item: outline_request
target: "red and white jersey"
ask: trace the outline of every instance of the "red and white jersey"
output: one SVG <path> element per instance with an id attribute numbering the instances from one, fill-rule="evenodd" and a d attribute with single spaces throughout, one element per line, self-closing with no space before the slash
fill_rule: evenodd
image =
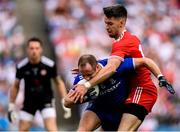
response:
<path id="1" fill-rule="evenodd" d="M 116 56 L 117 56 L 123 59 L 126 58 L 132 57 L 133 58 L 142 58 L 144 56 L 142 50 L 141 46 L 140 41 L 136 36 L 126 31 L 125 31 L 122 37 L 118 39 L 113 41 L 112 48 L 111 57 Z M 136 75 L 132 76 L 132 78 L 130 79 L 132 87 L 132 88 L 137 87 L 143 87 L 145 88 L 149 86 L 154 86 L 154 85 L 151 79 L 149 70 L 147 68 L 143 67 L 141 68 L 136 69 Z"/>

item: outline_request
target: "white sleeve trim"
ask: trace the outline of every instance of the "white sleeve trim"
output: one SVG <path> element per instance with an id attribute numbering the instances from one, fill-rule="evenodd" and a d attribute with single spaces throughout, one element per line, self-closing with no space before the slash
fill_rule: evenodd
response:
<path id="1" fill-rule="evenodd" d="M 51 67 L 55 66 L 54 65 L 54 61 L 44 56 L 42 56 L 41 61 L 42 63 L 47 65 Z"/>
<path id="2" fill-rule="evenodd" d="M 136 69 L 136 65 L 135 64 L 134 58 L 132 58 L 133 63 L 132 61 L 134 69 Z"/>
<path id="3" fill-rule="evenodd" d="M 98 61 L 98 65 L 100 65 L 103 69 L 104 66 L 100 63 Z"/>
<path id="4" fill-rule="evenodd" d="M 17 64 L 17 68 L 19 69 L 26 65 L 29 61 L 28 62 L 28 58 L 25 58 Z"/>

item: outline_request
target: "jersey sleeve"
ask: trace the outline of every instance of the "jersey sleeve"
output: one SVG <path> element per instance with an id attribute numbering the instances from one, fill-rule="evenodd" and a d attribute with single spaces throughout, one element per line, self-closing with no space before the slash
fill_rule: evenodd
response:
<path id="1" fill-rule="evenodd" d="M 129 72 L 134 72 L 135 71 L 134 62 L 132 58 L 127 58 L 123 60 L 125 61 L 123 62 L 122 62 L 118 68 L 116 70 L 117 73 L 122 74 Z"/>
<path id="2" fill-rule="evenodd" d="M 79 84 L 77 83 L 81 80 L 80 75 L 79 73 L 75 78 L 73 84 L 74 85 Z"/>
<path id="3" fill-rule="evenodd" d="M 23 73 L 21 69 L 16 67 L 16 79 L 21 80 L 23 77 Z"/>
<path id="4" fill-rule="evenodd" d="M 103 67 L 107 65 L 108 59 L 104 59 L 102 60 L 98 60 L 98 64 L 99 64 Z"/>

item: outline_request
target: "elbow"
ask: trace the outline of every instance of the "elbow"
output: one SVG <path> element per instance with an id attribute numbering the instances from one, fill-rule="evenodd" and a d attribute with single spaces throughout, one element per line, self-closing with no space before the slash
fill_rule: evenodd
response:
<path id="1" fill-rule="evenodd" d="M 143 66 L 148 67 L 148 64 L 150 59 L 145 57 L 144 59 L 143 57 L 144 61 Z"/>

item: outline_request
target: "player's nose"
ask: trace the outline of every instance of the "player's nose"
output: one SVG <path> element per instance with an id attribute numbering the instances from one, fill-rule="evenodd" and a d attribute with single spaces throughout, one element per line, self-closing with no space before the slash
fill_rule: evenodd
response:
<path id="1" fill-rule="evenodd" d="M 85 80 L 90 80 L 90 77 L 87 76 L 83 78 L 87 79 Z"/>

